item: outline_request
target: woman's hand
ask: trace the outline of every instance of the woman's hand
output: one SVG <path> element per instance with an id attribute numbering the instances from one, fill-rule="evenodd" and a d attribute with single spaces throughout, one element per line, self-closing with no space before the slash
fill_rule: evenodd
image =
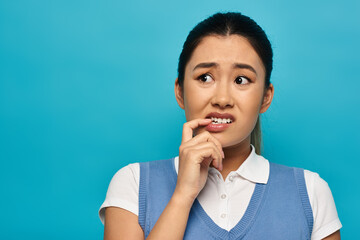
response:
<path id="1" fill-rule="evenodd" d="M 179 166 L 177 183 L 175 193 L 179 193 L 181 196 L 186 197 L 193 201 L 205 185 L 208 175 L 208 169 L 211 164 L 220 171 L 222 170 L 222 162 L 224 155 L 220 142 L 207 131 L 205 131 L 193 138 L 193 133 L 195 129 L 201 126 L 205 126 L 211 123 L 211 119 L 196 119 L 185 123 L 183 126 L 182 142 L 179 148 Z"/>

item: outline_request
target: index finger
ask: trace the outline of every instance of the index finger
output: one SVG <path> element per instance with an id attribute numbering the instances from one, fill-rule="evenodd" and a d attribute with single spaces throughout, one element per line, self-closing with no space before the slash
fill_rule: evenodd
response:
<path id="1" fill-rule="evenodd" d="M 187 142 L 188 141 L 193 138 L 193 133 L 194 129 L 195 129 L 201 126 L 208 125 L 210 122 L 211 124 L 211 119 L 195 119 L 188 122 L 184 123 L 183 127 L 182 142 L 183 143 Z"/>

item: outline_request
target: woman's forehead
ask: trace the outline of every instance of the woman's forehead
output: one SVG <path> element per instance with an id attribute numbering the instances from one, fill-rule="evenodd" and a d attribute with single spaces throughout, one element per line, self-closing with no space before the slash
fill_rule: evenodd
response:
<path id="1" fill-rule="evenodd" d="M 263 76 L 265 69 L 262 62 L 260 58 L 248 40 L 244 37 L 238 35 L 220 36 L 215 36 L 211 35 L 203 38 L 199 44 L 195 49 L 187 65 L 188 70 L 193 71 L 194 67 L 200 63 L 204 63 L 211 62 L 217 63 L 221 67 L 229 67 L 236 63 L 248 64 L 249 65 L 256 69 L 257 72 L 263 72 Z"/>

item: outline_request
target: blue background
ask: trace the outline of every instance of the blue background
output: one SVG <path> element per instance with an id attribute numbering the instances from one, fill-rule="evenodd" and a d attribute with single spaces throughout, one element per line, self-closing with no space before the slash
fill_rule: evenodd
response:
<path id="1" fill-rule="evenodd" d="M 187 34 L 198 22 L 218 11 L 239 11 L 253 18 L 266 32 L 274 48 L 274 68 L 272 79 L 275 89 L 275 97 L 271 107 L 262 117 L 264 140 L 264 156 L 274 162 L 305 168 L 319 173 L 328 183 L 332 191 L 343 227 L 342 239 L 360 239 L 358 224 L 360 194 L 357 185 L 360 165 L 358 155 L 359 139 L 360 35 L 360 1 L 271 1 L 267 0 L 251 1 L 230 0 L 224 1 L 125 1 L 103 0 L 60 1 L 42 0 L 34 1 L 0 0 L 0 168 L 1 200 L 0 239 L 102 239 L 103 227 L 98 217 L 98 210 L 104 199 L 109 182 L 116 171 L 129 163 L 167 158 L 177 156 L 181 138 L 182 125 L 185 120 L 184 113 L 176 103 L 173 90 L 178 57 Z"/>

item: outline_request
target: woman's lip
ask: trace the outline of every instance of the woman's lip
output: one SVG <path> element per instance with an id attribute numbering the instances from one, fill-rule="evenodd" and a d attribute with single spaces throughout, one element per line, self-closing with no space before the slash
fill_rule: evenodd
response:
<path id="1" fill-rule="evenodd" d="M 231 124 L 231 123 L 214 124 L 212 123 L 206 126 L 206 130 L 210 132 L 219 132 L 223 131 L 228 128 Z"/>

